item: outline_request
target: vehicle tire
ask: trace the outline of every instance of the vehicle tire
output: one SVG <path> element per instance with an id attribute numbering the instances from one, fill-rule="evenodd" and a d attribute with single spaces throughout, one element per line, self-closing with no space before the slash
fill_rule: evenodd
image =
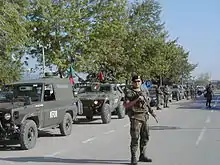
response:
<path id="1" fill-rule="evenodd" d="M 121 119 L 125 118 L 125 109 L 123 105 L 123 102 L 120 102 L 119 106 L 116 108 L 117 114 L 119 119 Z"/>
<path id="2" fill-rule="evenodd" d="M 101 117 L 103 124 L 107 124 L 111 122 L 111 109 L 109 104 L 103 104 L 101 111 Z"/>
<path id="3" fill-rule="evenodd" d="M 66 136 L 70 135 L 72 131 L 72 122 L 73 124 L 72 116 L 68 113 L 66 113 L 62 122 L 60 125 L 60 129 L 61 135 Z"/>
<path id="4" fill-rule="evenodd" d="M 26 150 L 28 150 L 34 148 L 36 144 L 38 136 L 38 131 L 36 123 L 32 120 L 26 120 L 21 126 L 20 140 L 21 148 L 21 149 Z"/>
<path id="5" fill-rule="evenodd" d="M 176 101 L 179 101 L 179 95 L 176 96 Z"/>

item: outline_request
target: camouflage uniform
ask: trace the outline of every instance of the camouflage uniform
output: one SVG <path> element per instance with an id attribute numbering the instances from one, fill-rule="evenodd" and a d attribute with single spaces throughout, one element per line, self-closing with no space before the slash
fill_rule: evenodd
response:
<path id="1" fill-rule="evenodd" d="M 163 93 L 164 91 L 164 108 L 168 108 L 169 95 L 170 93 L 169 89 L 167 85 L 165 85 L 164 89 Z"/>
<path id="2" fill-rule="evenodd" d="M 186 85 L 186 97 L 188 101 L 189 99 L 190 90 L 188 85 Z"/>
<path id="3" fill-rule="evenodd" d="M 160 88 L 160 86 L 156 86 L 156 95 L 157 103 L 156 107 L 157 105 L 157 110 L 158 110 L 162 109 L 160 107 L 161 101 L 163 94 L 163 93 Z"/>
<path id="4" fill-rule="evenodd" d="M 195 90 L 193 86 L 194 85 L 191 85 L 190 90 L 190 94 L 192 99 L 195 98 Z"/>
<path id="5" fill-rule="evenodd" d="M 130 145 L 131 157 L 131 164 L 136 165 L 137 165 L 136 152 L 137 154 L 138 146 L 138 142 L 140 137 L 140 154 L 139 161 L 147 162 L 151 162 L 152 160 L 146 157 L 145 156 L 146 147 L 149 140 L 149 127 L 147 121 L 149 119 L 149 115 L 148 112 L 153 113 L 153 111 L 150 107 L 148 102 L 148 109 L 147 109 L 143 107 L 143 103 L 142 101 L 138 101 L 134 106 L 129 109 L 128 110 L 128 115 L 130 119 L 130 131 L 131 141 Z M 130 88 L 131 89 L 127 89 L 126 96 L 126 101 L 132 101 L 138 98 L 138 93 L 141 92 L 142 96 L 144 95 L 147 99 L 147 90 L 139 88 L 140 89 L 136 89 Z"/>
<path id="6" fill-rule="evenodd" d="M 207 98 L 206 102 L 206 106 L 210 108 L 211 108 L 211 103 L 213 95 L 213 91 L 211 86 L 210 84 L 207 88 L 206 86 L 206 100 Z"/>

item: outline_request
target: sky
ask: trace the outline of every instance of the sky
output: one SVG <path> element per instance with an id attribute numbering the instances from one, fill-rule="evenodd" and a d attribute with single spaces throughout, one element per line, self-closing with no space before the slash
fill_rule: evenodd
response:
<path id="1" fill-rule="evenodd" d="M 179 37 L 179 43 L 183 46 L 190 51 L 190 55 L 189 60 L 193 63 L 198 63 L 198 67 L 193 74 L 194 76 L 198 76 L 202 73 L 210 73 L 212 80 L 220 79 L 220 18 L 220 0 L 166 0 L 158 0 L 162 7 L 162 12 L 161 17 L 164 22 L 165 20 L 167 30 L 168 30 L 172 38 Z"/>

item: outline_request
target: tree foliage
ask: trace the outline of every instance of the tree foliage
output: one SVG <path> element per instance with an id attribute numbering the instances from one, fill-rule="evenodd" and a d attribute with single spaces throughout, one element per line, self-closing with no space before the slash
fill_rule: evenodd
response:
<path id="1" fill-rule="evenodd" d="M 211 78 L 209 73 L 202 73 L 195 79 L 195 83 L 198 85 L 206 85 L 211 82 L 210 81 Z"/>
<path id="2" fill-rule="evenodd" d="M 145 0 L 138 2 L 131 3 L 127 0 L 73 0 L 34 0 L 20 1 L 0 0 L 0 17 L 0 34 L 2 36 L 0 40 L 1 61 L 6 53 L 8 58 L 14 52 L 19 51 L 21 57 L 21 53 L 24 49 L 31 57 L 37 58 L 40 64 L 42 63 L 42 46 L 44 47 L 47 66 L 56 65 L 61 76 L 61 78 L 71 63 L 70 59 L 75 58 L 75 68 L 77 72 L 97 73 L 100 71 L 113 72 L 116 79 L 124 81 L 133 72 L 140 74 L 146 79 L 165 80 L 173 82 L 179 82 L 182 78 L 186 79 L 197 66 L 188 61 L 189 52 L 184 49 L 184 47 L 178 44 L 178 40 L 173 40 L 169 39 L 169 33 L 165 28 L 160 16 L 162 8 L 157 0 Z M 16 67 L 20 67 L 19 62 L 16 62 Z M 7 47 L 3 43 L 7 41 Z"/>
<path id="3" fill-rule="evenodd" d="M 27 14 L 25 9 L 28 3 L 24 0 L 22 1 L 0 0 L 0 81 L 1 83 L 5 83 L 19 79 L 21 70 L 22 69 L 20 59 L 23 55 L 26 42 L 28 38 L 28 36 L 26 24 L 25 20 L 23 16 Z"/>

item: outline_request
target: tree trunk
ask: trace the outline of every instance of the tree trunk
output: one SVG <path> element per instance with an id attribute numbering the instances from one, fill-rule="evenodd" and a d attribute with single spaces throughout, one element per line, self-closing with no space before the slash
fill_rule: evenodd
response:
<path id="1" fill-rule="evenodd" d="M 63 77 L 62 71 L 59 67 L 58 71 L 60 78 L 64 78 Z"/>
<path id="2" fill-rule="evenodd" d="M 160 86 L 164 85 L 163 84 L 163 78 L 160 74 L 159 82 L 160 80 Z"/>

